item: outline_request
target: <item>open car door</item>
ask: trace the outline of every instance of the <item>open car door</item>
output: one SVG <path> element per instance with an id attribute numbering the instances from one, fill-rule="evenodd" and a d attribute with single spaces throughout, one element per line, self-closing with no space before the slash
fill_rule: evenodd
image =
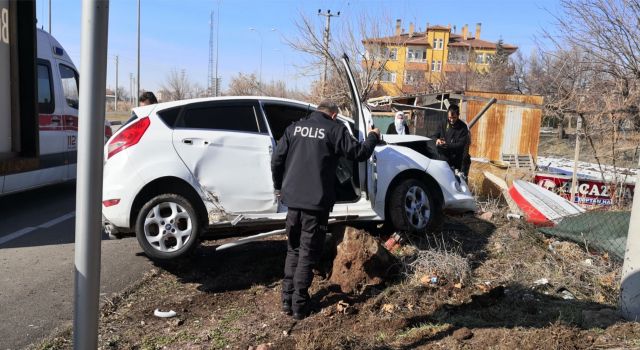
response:
<path id="1" fill-rule="evenodd" d="M 361 100 L 356 80 L 351 69 L 348 56 L 345 53 L 342 58 L 342 62 L 346 72 L 352 99 L 352 117 L 355 123 L 354 134 L 358 139 L 361 143 L 366 138 L 368 128 L 373 127 L 373 121 L 371 113 Z M 370 202 L 373 209 L 377 192 L 377 157 L 375 151 L 368 161 L 359 163 L 359 184 L 360 190 L 366 194 L 367 198 Z"/>

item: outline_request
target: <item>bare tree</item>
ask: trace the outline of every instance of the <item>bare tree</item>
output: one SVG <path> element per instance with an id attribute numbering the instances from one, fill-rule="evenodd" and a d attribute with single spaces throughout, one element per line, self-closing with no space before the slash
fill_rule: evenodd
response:
<path id="1" fill-rule="evenodd" d="M 168 93 L 166 100 L 170 101 L 175 100 L 180 100 L 194 97 L 194 84 L 190 80 L 184 69 L 179 71 L 174 67 L 168 74 L 165 81 L 162 85 L 162 89 Z"/>
<path id="2" fill-rule="evenodd" d="M 289 89 L 285 81 L 278 80 L 265 84 L 260 85 L 254 73 L 247 75 L 240 73 L 231 79 L 229 86 L 225 94 L 228 95 L 242 96 L 259 95 L 288 98 L 303 100 L 309 100 L 309 95 L 294 89 Z"/>
<path id="3" fill-rule="evenodd" d="M 238 73 L 238 75 L 231 78 L 226 94 L 229 95 L 240 96 L 259 95 L 259 83 L 257 78 L 255 74 L 253 73 L 246 75 L 242 73 Z"/>
<path id="4" fill-rule="evenodd" d="M 302 68 L 304 73 L 318 75 L 326 59 L 328 67 L 326 96 L 324 96 L 319 82 L 312 85 L 311 97 L 316 103 L 323 97 L 334 99 L 343 106 L 350 106 L 351 95 L 341 59 L 344 53 L 351 59 L 351 67 L 360 88 L 361 100 L 366 98 L 373 93 L 391 53 L 381 51 L 385 45 L 370 38 L 378 38 L 382 36 L 379 27 L 380 21 L 363 15 L 360 19 L 357 26 L 352 25 L 347 19 L 340 19 L 340 25 L 332 27 L 332 36 L 330 40 L 330 47 L 327 52 L 322 35 L 323 29 L 320 25 L 320 21 L 315 21 L 302 13 L 296 24 L 299 35 L 295 38 L 286 40 L 293 49 L 307 54 L 309 58 L 307 66 Z M 396 39 L 389 40 L 403 40 L 399 37 Z"/>
<path id="5" fill-rule="evenodd" d="M 619 113 L 618 119 L 623 118 L 631 119 L 634 123 L 636 130 L 640 131 L 640 116 L 637 105 L 640 99 L 638 82 L 640 78 L 640 27 L 638 21 L 640 17 L 640 0 L 561 0 L 563 14 L 556 17 L 559 34 L 559 38 L 546 34 L 553 39 L 558 47 L 573 47 L 583 53 L 585 59 L 584 63 L 592 73 L 600 78 L 597 87 L 609 97 L 604 103 L 610 108 L 605 113 Z M 594 115 L 593 111 L 588 111 L 587 115 Z"/>

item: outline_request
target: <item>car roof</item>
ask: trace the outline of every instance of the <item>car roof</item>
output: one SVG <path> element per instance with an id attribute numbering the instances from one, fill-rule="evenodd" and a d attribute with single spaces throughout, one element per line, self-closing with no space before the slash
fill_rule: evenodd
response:
<path id="1" fill-rule="evenodd" d="M 221 96 L 219 97 L 209 97 L 189 99 L 166 102 L 146 106 L 142 106 L 133 108 L 133 112 L 137 115 L 147 115 L 151 113 L 151 111 L 158 111 L 169 108 L 182 106 L 193 103 L 216 101 L 228 101 L 251 100 L 270 102 L 281 102 L 308 105 L 316 109 L 318 105 L 311 103 L 297 100 L 267 96 Z M 353 119 L 347 116 L 339 115 L 339 118 L 347 121 L 353 123 Z"/>

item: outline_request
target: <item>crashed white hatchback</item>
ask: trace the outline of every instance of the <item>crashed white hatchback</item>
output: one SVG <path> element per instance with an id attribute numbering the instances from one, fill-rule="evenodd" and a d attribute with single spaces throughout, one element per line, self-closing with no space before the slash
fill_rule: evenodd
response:
<path id="1" fill-rule="evenodd" d="M 271 156 L 277 142 L 289 124 L 308 115 L 316 106 L 304 102 L 268 97 L 219 97 L 171 102 L 135 108 L 132 120 L 115 133 L 105 147 L 103 198 L 103 226 L 111 234 L 135 232 L 141 246 L 148 256 L 157 260 L 169 260 L 185 255 L 194 248 L 203 234 L 227 233 L 238 228 L 283 226 L 286 210 L 274 195 L 270 164 Z M 433 144 L 428 138 L 412 135 L 385 135 L 383 143 L 377 146 L 371 158 L 367 162 L 358 163 L 341 159 L 336 176 L 337 201 L 330 218 L 349 220 L 386 220 L 398 230 L 418 232 L 434 227 L 442 218 L 443 210 L 475 211 L 475 201 L 463 179 L 454 174 L 446 162 L 430 158 Z M 348 75 L 354 103 L 351 111 L 354 118 L 339 117 L 359 140 L 364 140 L 366 126 L 371 124 L 371 115 L 366 106 L 357 99 L 358 93 L 346 56 L 343 61 Z"/>

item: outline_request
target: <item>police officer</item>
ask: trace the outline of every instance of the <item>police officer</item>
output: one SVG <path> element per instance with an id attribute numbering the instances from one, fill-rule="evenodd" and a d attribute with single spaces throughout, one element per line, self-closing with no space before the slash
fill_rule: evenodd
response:
<path id="1" fill-rule="evenodd" d="M 308 117 L 290 125 L 278 143 L 272 159 L 272 174 L 276 194 L 287 207 L 286 230 L 288 237 L 288 248 L 282 285 L 282 310 L 299 321 L 309 314 L 308 303 L 309 298 L 308 290 L 313 278 L 312 269 L 320 259 L 326 233 L 329 213 L 332 209 L 336 198 L 334 186 L 338 160 L 341 155 L 351 160 L 364 161 L 371 156 L 379 139 L 380 132 L 377 128 L 370 131 L 365 141 L 360 143 L 351 135 L 345 125 L 335 120 L 338 112 L 337 104 L 329 101 L 322 101 L 315 112 L 311 113 Z"/>

